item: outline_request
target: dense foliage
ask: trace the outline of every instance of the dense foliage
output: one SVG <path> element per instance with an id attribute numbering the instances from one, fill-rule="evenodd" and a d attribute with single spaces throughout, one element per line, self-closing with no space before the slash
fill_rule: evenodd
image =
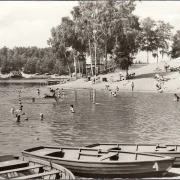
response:
<path id="1" fill-rule="evenodd" d="M 25 74 L 26 73 L 41 73 L 39 74 L 50 73 L 67 74 L 67 72 L 61 66 L 56 64 L 56 57 L 55 59 L 52 50 L 52 48 L 44 48 L 30 47 L 24 48 L 26 47 L 16 47 L 12 49 L 8 49 L 7 47 L 3 47 L 0 51 L 0 60 L 1 72 L 4 73 L 8 73 L 13 70 L 19 71 L 20 70 L 24 69 Z"/>
<path id="2" fill-rule="evenodd" d="M 127 71 L 133 62 L 133 60 L 138 51 L 145 51 L 152 54 L 158 61 L 159 53 L 163 56 L 169 52 L 169 42 L 171 41 L 172 37 L 171 31 L 172 27 L 170 24 L 163 21 L 155 21 L 148 17 L 140 22 L 138 17 L 133 14 L 137 2 L 132 0 L 128 1 L 79 1 L 78 5 L 71 10 L 72 18 L 68 17 L 63 17 L 60 24 L 57 26 L 52 28 L 51 32 L 51 36 L 47 41 L 49 48 L 26 47 L 16 47 L 13 49 L 4 48 L 0 49 L 0 64 L 2 73 L 7 73 L 13 70 L 20 70 L 23 68 L 26 73 L 53 73 L 60 74 L 85 73 L 85 64 L 86 56 L 91 56 L 91 73 L 93 76 L 97 72 L 92 67 L 103 62 L 105 65 L 105 72 L 111 64 L 107 61 L 112 61 L 117 66 Z M 108 54 L 112 56 L 108 60 Z M 149 64 L 148 55 L 147 57 L 147 61 Z M 174 44 L 175 43 L 175 36 L 174 39 Z"/>
<path id="3" fill-rule="evenodd" d="M 174 58 L 180 57 L 180 31 L 176 31 L 178 32 L 173 36 L 173 42 L 172 46 L 171 57 Z"/>

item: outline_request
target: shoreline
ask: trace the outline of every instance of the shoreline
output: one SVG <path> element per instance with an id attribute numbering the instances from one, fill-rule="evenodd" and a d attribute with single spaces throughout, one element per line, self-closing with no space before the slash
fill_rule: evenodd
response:
<path id="1" fill-rule="evenodd" d="M 119 91 L 124 92 L 132 92 L 131 86 L 132 81 L 134 84 L 134 90 L 133 92 L 141 92 L 162 93 L 175 93 L 180 94 L 180 74 L 178 71 L 172 72 L 168 71 L 167 73 L 164 69 L 164 62 L 159 62 L 161 63 L 150 64 L 137 68 L 133 69 L 133 68 L 129 70 L 129 73 L 135 73 L 135 75 L 133 79 L 119 81 L 119 74 L 122 73 L 124 77 L 125 75 L 125 71 L 120 71 L 103 75 L 99 75 L 100 78 L 106 77 L 108 81 L 106 82 L 101 82 L 96 84 L 92 84 L 92 81 L 90 81 L 86 82 L 85 79 L 79 79 L 75 81 L 69 82 L 64 84 L 50 85 L 47 87 L 56 88 L 69 88 L 73 89 L 84 88 L 90 88 L 100 90 L 105 90 L 108 85 L 110 90 L 116 91 L 116 90 L 118 86 Z M 156 73 L 162 76 L 168 80 L 164 81 L 160 81 L 162 82 L 162 87 L 161 91 L 158 91 L 156 85 L 158 82 L 155 78 Z M 171 64 L 172 64 L 172 67 L 175 66 L 180 67 L 180 60 L 179 62 L 177 61 L 175 65 L 174 65 L 175 61 L 176 60 L 171 60 L 166 63 Z M 157 68 L 161 70 L 157 71 Z"/>

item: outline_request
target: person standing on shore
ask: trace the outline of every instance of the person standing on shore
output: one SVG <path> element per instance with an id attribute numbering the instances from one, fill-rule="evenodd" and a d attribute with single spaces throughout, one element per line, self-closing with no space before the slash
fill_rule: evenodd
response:
<path id="1" fill-rule="evenodd" d="M 134 82 L 132 82 L 131 84 L 132 92 L 134 89 Z"/>
<path id="2" fill-rule="evenodd" d="M 180 98 L 179 97 L 177 94 L 174 94 L 175 100 L 179 101 Z"/>

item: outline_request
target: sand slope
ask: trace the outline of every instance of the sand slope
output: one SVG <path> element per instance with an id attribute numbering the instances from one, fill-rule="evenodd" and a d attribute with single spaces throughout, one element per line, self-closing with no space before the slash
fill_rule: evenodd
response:
<path id="1" fill-rule="evenodd" d="M 133 80 L 134 84 L 134 91 L 141 91 L 158 92 L 156 86 L 157 82 L 154 77 L 155 77 L 155 74 L 159 74 L 164 76 L 164 77 L 169 79 L 168 81 L 163 83 L 162 86 L 163 92 L 178 93 L 180 93 L 180 76 L 179 72 L 170 72 L 166 73 L 164 67 L 165 62 L 162 62 L 158 63 L 150 64 L 137 68 L 130 68 L 129 73 L 135 73 L 135 75 L 134 79 L 126 80 L 118 82 L 111 82 L 112 77 L 114 81 L 120 80 L 119 79 L 119 75 L 120 71 L 104 75 L 100 75 L 101 79 L 103 78 L 101 77 L 106 77 L 108 81 L 109 82 L 103 82 L 95 84 L 94 83 L 93 85 L 91 81 L 85 83 L 84 79 L 81 79 L 64 84 L 56 85 L 51 86 L 54 88 L 84 88 L 105 89 L 108 85 L 110 89 L 114 89 L 115 90 L 117 86 L 119 87 L 120 91 L 131 91 L 131 83 Z M 180 58 L 177 58 L 177 59 L 166 61 L 167 64 L 173 67 L 180 67 Z M 123 75 L 125 75 L 125 71 L 121 71 Z"/>

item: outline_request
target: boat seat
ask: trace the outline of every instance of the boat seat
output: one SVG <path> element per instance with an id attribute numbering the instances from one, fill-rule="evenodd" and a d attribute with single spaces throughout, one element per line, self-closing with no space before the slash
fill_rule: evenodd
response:
<path id="1" fill-rule="evenodd" d="M 121 150 L 121 148 L 117 146 L 115 146 L 108 149 L 109 150 Z"/>
<path id="2" fill-rule="evenodd" d="M 46 165 L 35 165 L 33 166 L 29 166 L 27 167 L 14 169 L 3 171 L 0 172 L 0 175 L 14 172 L 19 172 L 17 171 L 21 172 L 19 171 L 24 171 L 32 169 L 41 168 L 45 166 Z"/>
<path id="3" fill-rule="evenodd" d="M 177 149 L 174 147 L 167 147 L 167 150 L 170 151 L 175 151 Z"/>
<path id="4" fill-rule="evenodd" d="M 56 170 L 51 170 L 53 171 L 36 174 L 30 175 L 14 178 L 12 179 L 18 179 L 16 180 L 20 179 L 24 179 L 24 180 L 28 179 L 39 178 L 45 176 L 56 174 L 56 175 L 60 174 L 60 171 Z"/>
<path id="5" fill-rule="evenodd" d="M 177 149 L 174 147 L 168 147 L 164 149 L 159 148 L 161 149 L 157 149 L 154 151 L 163 151 L 161 150 L 169 151 L 175 151 Z"/>
<path id="6" fill-rule="evenodd" d="M 116 153 L 109 153 L 100 157 L 96 158 L 100 161 L 101 161 L 112 157 L 116 155 L 117 155 L 117 151 Z"/>
<path id="7" fill-rule="evenodd" d="M 18 168 L 17 167 L 21 168 L 25 166 L 28 166 L 29 163 L 25 161 L 19 160 L 12 160 L 8 161 L 0 162 L 0 170 L 2 171 L 3 170 L 7 170 L 8 168 L 8 170 L 13 168 L 14 167 Z"/>

